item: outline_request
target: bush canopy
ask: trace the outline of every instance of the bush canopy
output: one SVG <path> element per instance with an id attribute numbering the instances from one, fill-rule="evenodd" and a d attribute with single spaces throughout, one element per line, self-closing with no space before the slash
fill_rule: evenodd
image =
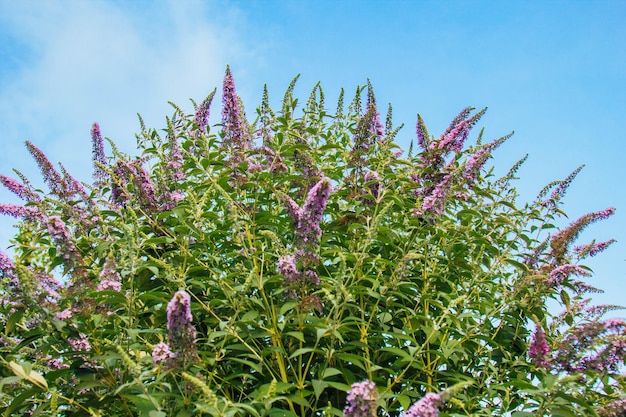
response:
<path id="1" fill-rule="evenodd" d="M 137 157 L 124 154 L 109 140 L 109 156 L 98 124 L 92 126 L 94 172 L 91 184 L 78 181 L 61 165 L 58 169 L 35 144 L 25 142 L 43 176 L 47 191 L 36 189 L 20 171 L 0 179 L 24 204 L 0 204 L 0 212 L 19 218 L 11 253 L 0 253 L 0 353 L 0 410 L 4 416 L 342 416 L 626 416 L 624 361 L 626 354 L 626 322 L 602 317 L 617 306 L 590 306 L 588 294 L 598 290 L 583 281 L 592 271 L 581 263 L 605 249 L 614 241 L 575 243 L 582 229 L 613 214 L 613 208 L 592 212 L 559 229 L 552 224 L 565 213 L 561 209 L 564 194 L 580 168 L 564 179 L 549 183 L 533 202 L 521 204 L 513 184 L 522 159 L 500 178 L 486 165 L 496 148 L 512 135 L 483 142 L 483 131 L 468 138 L 486 110 L 463 109 L 442 134 L 433 137 L 418 114 L 415 140 L 405 152 L 395 142 L 402 126 L 393 126 L 391 106 L 383 123 L 371 83 L 359 87 L 347 107 L 341 90 L 335 113 L 329 112 L 319 82 L 301 107 L 293 94 L 296 79 L 288 86 L 280 110 L 271 110 L 266 87 L 254 118 L 247 118 L 228 67 L 223 84 L 221 124 L 208 125 L 215 90 L 189 114 L 175 105 L 163 131 L 142 126 L 137 138 Z M 563 306 L 563 314 L 554 314 L 549 303 Z"/>

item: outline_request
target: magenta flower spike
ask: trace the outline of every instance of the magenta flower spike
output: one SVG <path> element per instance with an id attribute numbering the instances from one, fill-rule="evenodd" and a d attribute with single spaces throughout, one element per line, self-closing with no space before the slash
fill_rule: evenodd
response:
<path id="1" fill-rule="evenodd" d="M 545 334 L 542 328 L 538 326 L 533 336 L 528 352 L 529 357 L 532 359 L 536 366 L 546 369 L 550 361 L 548 356 L 549 352 L 549 347 L 547 343 L 545 338 Z"/>

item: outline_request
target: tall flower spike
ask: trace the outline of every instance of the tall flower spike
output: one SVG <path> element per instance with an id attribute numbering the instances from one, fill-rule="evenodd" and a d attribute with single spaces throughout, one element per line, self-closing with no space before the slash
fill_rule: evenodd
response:
<path id="1" fill-rule="evenodd" d="M 549 360 L 548 356 L 549 352 L 549 347 L 547 343 L 545 338 L 545 334 L 542 328 L 538 326 L 533 336 L 528 352 L 529 357 L 531 358 L 536 366 L 541 368 L 546 369 L 549 364 Z"/>
<path id="2" fill-rule="evenodd" d="M 565 258 L 569 250 L 570 245 L 587 226 L 597 221 L 605 219 L 614 214 L 615 209 L 612 207 L 602 211 L 589 213 L 581 217 L 569 225 L 569 226 L 555 234 L 550 243 L 551 249 L 551 256 L 559 263 Z"/>
<path id="3" fill-rule="evenodd" d="M 418 144 L 422 150 L 427 150 L 430 142 L 430 137 L 424 121 L 420 114 L 417 115 L 416 132 Z"/>
<path id="4" fill-rule="evenodd" d="M 0 214 L 8 215 L 17 219 L 29 221 L 38 221 L 42 222 L 45 220 L 45 216 L 41 212 L 40 210 L 34 207 L 26 206 L 15 204 L 0 204 Z"/>
<path id="5" fill-rule="evenodd" d="M 26 145 L 29 151 L 35 160 L 40 169 L 44 181 L 49 187 L 52 193 L 56 194 L 58 196 L 62 197 L 64 189 L 63 184 L 63 180 L 60 174 L 55 169 L 46 156 L 42 151 L 29 141 L 25 141 Z"/>
<path id="6" fill-rule="evenodd" d="M 91 129 L 92 150 L 93 156 L 93 177 L 96 184 L 100 184 L 104 183 L 106 173 L 103 168 L 107 163 L 104 149 L 104 145 L 99 124 L 94 122 Z"/>
<path id="7" fill-rule="evenodd" d="M 175 350 L 184 355 L 195 355 L 195 343 L 196 331 L 192 324 L 191 301 L 190 295 L 184 291 L 177 291 L 168 304 L 167 309 L 167 327 L 170 345 Z"/>
<path id="8" fill-rule="evenodd" d="M 236 93 L 235 83 L 229 66 L 227 66 L 223 84 L 223 94 L 222 99 L 223 103 L 222 118 L 224 137 L 223 141 L 225 146 L 233 147 L 238 150 L 247 150 L 250 146 L 249 132 L 247 132 L 242 115 L 243 109 L 240 108 L 240 101 Z"/>
<path id="9" fill-rule="evenodd" d="M 299 243 L 307 245 L 314 245 L 318 244 L 322 233 L 319 224 L 322 218 L 331 190 L 330 180 L 327 178 L 323 178 L 312 187 L 309 191 L 304 205 L 301 208 L 290 196 L 285 196 L 287 212 L 294 221 L 296 239 Z"/>
<path id="10" fill-rule="evenodd" d="M 23 200 L 30 202 L 36 202 L 41 201 L 41 198 L 34 192 L 30 186 L 20 183 L 16 180 L 12 178 L 2 175 L 0 175 L 0 182 L 10 191 Z"/>
<path id="11" fill-rule="evenodd" d="M 514 134 L 512 131 L 511 133 L 495 140 L 481 148 L 468 159 L 462 176 L 470 186 L 476 179 L 480 171 L 487 161 L 493 151 L 497 148 Z"/>
<path id="12" fill-rule="evenodd" d="M 216 92 L 215 88 L 203 101 L 198 107 L 195 114 L 194 121 L 197 127 L 196 135 L 200 135 L 208 133 L 208 129 L 207 128 L 210 115 L 210 107 L 213 99 Z"/>

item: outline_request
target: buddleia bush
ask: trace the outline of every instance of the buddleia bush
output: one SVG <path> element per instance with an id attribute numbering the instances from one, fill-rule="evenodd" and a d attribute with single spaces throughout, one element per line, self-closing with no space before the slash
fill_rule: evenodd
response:
<path id="1" fill-rule="evenodd" d="M 488 141 L 475 128 L 485 110 L 463 109 L 441 135 L 431 135 L 418 115 L 415 141 L 403 151 L 395 141 L 406 134 L 393 124 L 391 106 L 383 122 L 371 83 L 359 87 L 348 105 L 341 90 L 335 112 L 330 111 L 319 83 L 301 106 L 293 94 L 295 78 L 285 93 L 280 110 L 270 108 L 267 88 L 253 118 L 246 115 L 228 67 L 223 85 L 221 124 L 209 125 L 214 91 L 189 114 L 175 104 L 161 131 L 140 123 L 136 156 L 125 155 L 110 141 L 105 143 L 97 123 L 91 128 L 94 168 L 92 183 L 79 182 L 62 166 L 56 168 L 32 142 L 25 143 L 42 173 L 47 190 L 39 190 L 20 172 L 0 177 L 3 184 L 25 202 L 21 205 L 0 204 L 0 211 L 20 219 L 12 247 L 0 256 L 3 298 L 0 305 L 1 407 L 4 416 L 363 416 L 617 416 L 625 413 L 623 364 L 626 352 L 626 322 L 602 317 L 615 306 L 589 306 L 588 294 L 597 291 L 583 280 L 592 273 L 583 260 L 602 251 L 613 242 L 575 242 L 582 229 L 613 214 L 614 208 L 590 213 L 560 229 L 552 225 L 563 216 L 562 199 L 579 168 L 565 179 L 550 183 L 533 202 L 521 204 L 513 182 L 522 159 L 504 176 L 496 177 L 486 163 L 509 135 Z M 558 314 L 547 305 L 559 303 L 565 312 Z"/>

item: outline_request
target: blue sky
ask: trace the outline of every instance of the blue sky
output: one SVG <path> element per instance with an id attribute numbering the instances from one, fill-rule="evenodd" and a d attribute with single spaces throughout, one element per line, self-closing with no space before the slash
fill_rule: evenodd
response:
<path id="1" fill-rule="evenodd" d="M 598 303 L 626 304 L 626 198 L 624 194 L 626 137 L 623 121 L 626 114 L 626 2 L 620 1 L 319 1 L 190 1 L 93 1 L 81 0 L 27 1 L 0 0 L 0 173 L 10 176 L 13 166 L 38 180 L 37 169 L 22 143 L 28 139 L 44 150 L 52 161 L 61 161 L 76 177 L 89 181 L 91 170 L 90 125 L 98 120 L 103 132 L 127 152 L 133 151 L 138 111 L 149 126 L 164 127 L 164 116 L 171 114 L 168 99 L 191 111 L 188 99 L 202 100 L 213 88 L 220 86 L 226 64 L 230 64 L 249 115 L 260 101 L 263 85 L 268 84 L 271 102 L 278 104 L 290 79 L 301 73 L 296 93 L 305 100 L 316 81 L 322 82 L 330 108 L 342 86 L 349 92 L 371 79 L 380 105 L 393 104 L 395 121 L 406 125 L 398 139 L 405 148 L 413 137 L 417 112 L 424 117 L 431 133 L 439 134 L 459 111 L 467 106 L 490 107 L 482 122 L 487 140 L 515 131 L 515 136 L 498 150 L 493 163 L 501 173 L 528 152 L 529 158 L 519 173 L 518 187 L 525 199 L 532 199 L 547 182 L 563 178 L 582 163 L 587 164 L 566 195 L 564 225 L 583 214 L 614 206 L 618 214 L 589 228 L 580 241 L 617 239 L 618 243 L 587 263 L 597 272 L 590 282 L 608 291 L 593 298 Z M 0 247 L 5 248 L 14 232 L 8 219 L 0 219 Z M 0 192 L 1 202 L 17 202 L 4 188 Z M 220 114 L 216 104 L 212 114 Z"/>

